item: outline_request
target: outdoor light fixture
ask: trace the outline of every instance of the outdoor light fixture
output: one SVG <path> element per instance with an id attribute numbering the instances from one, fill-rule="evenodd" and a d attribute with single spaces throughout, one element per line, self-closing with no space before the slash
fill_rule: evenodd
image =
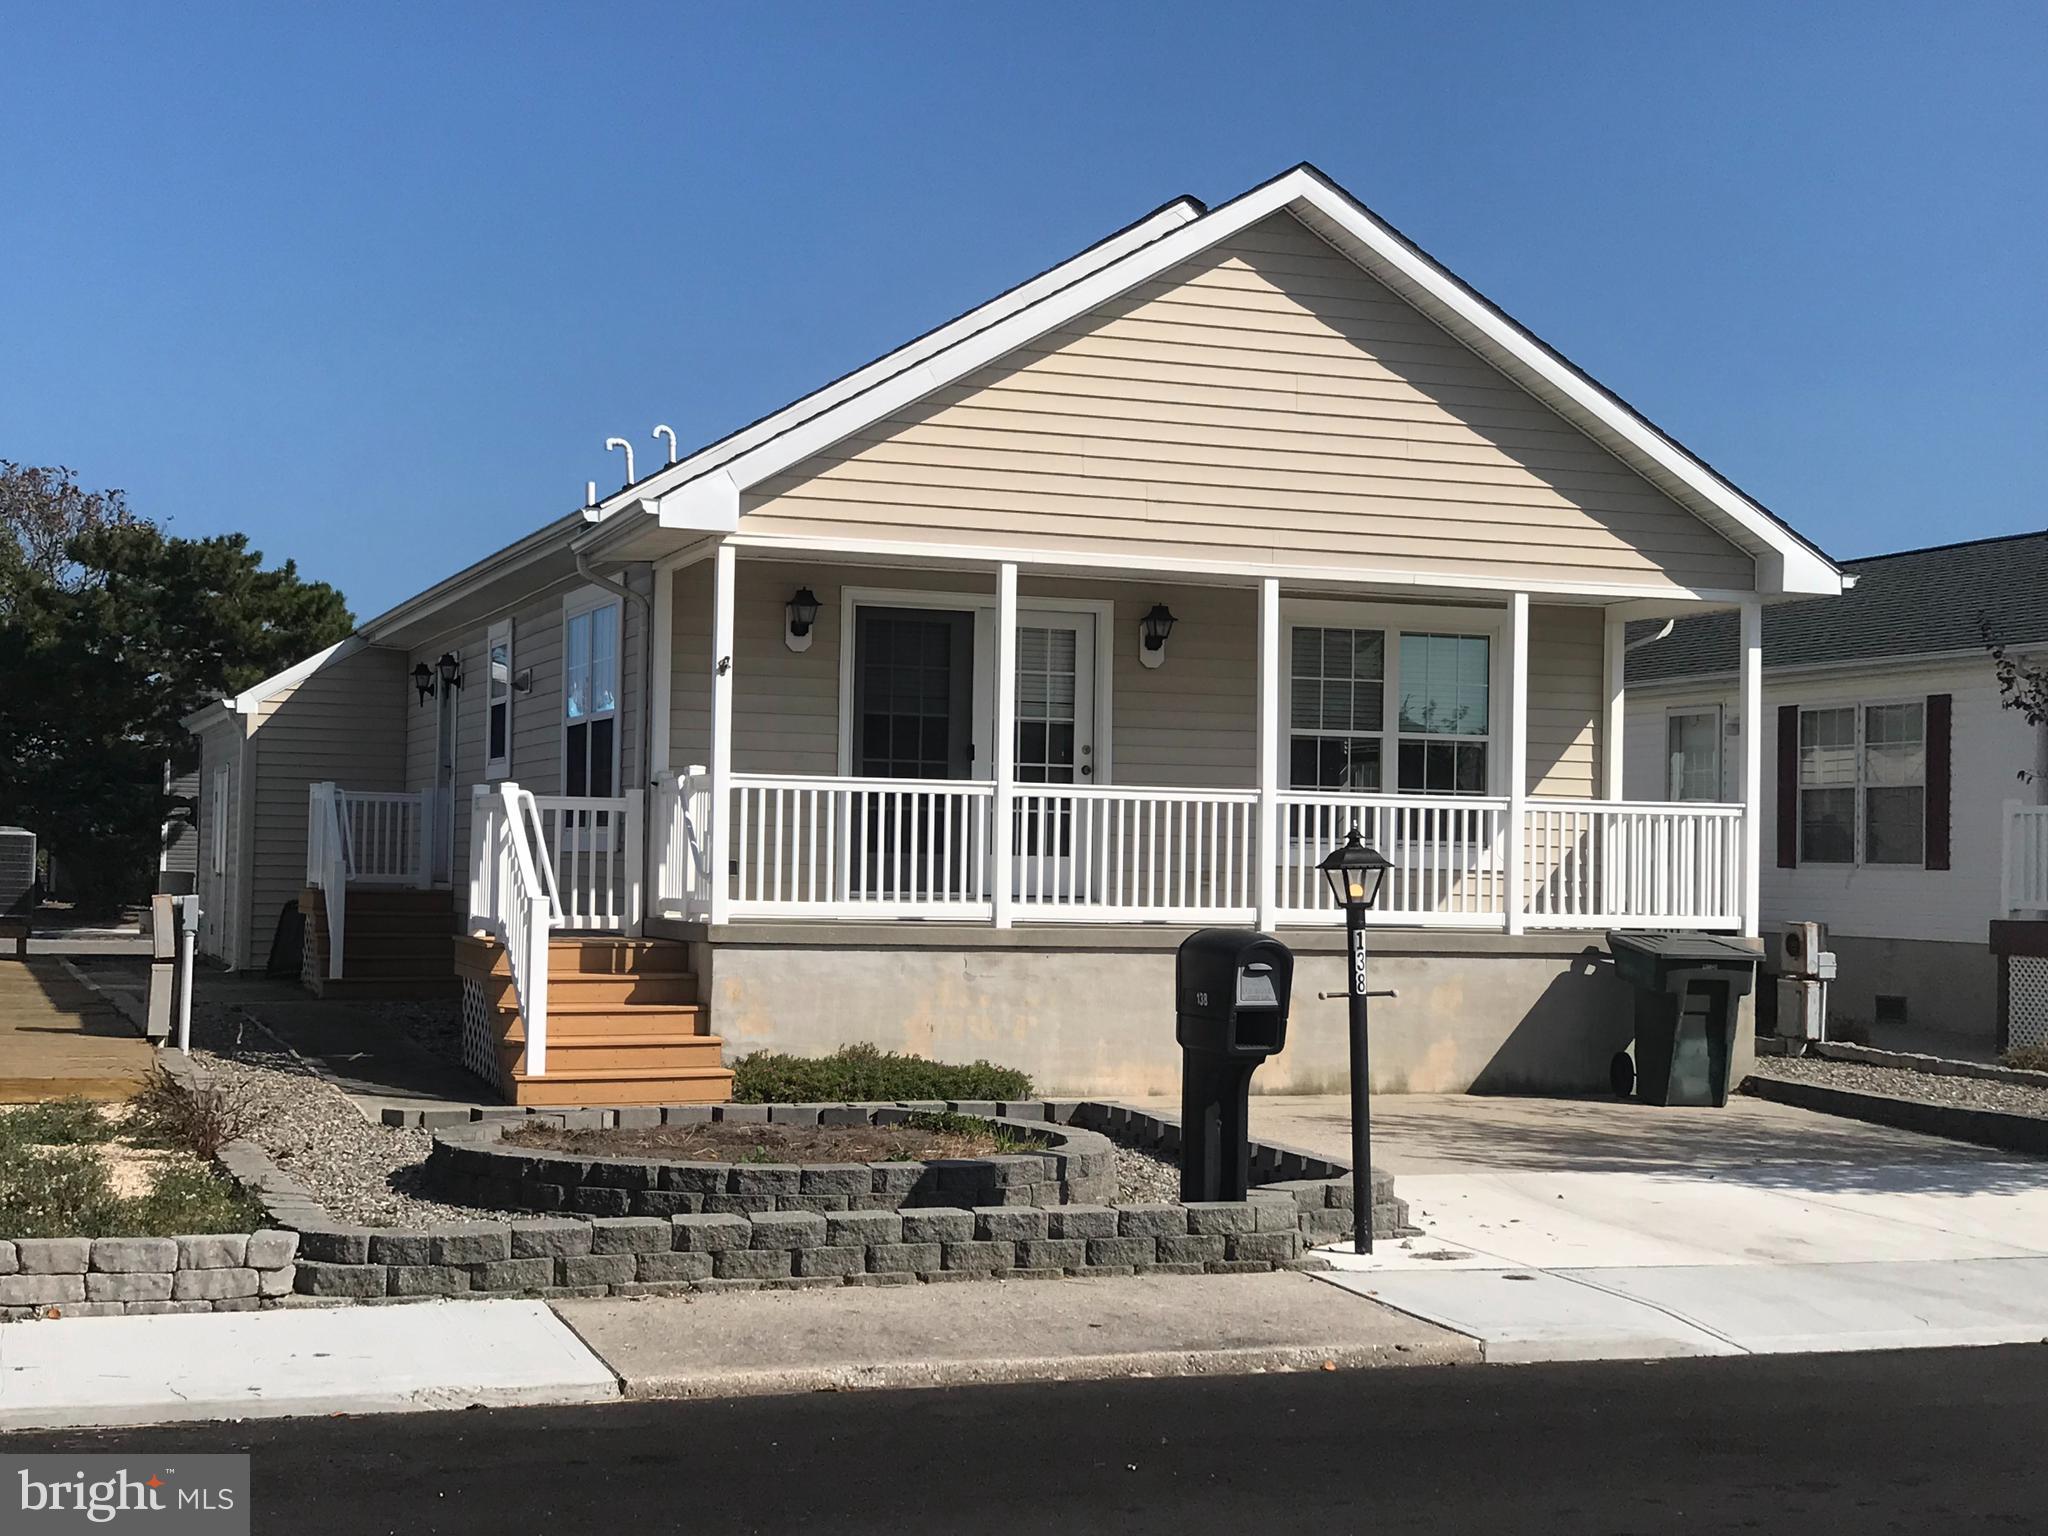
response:
<path id="1" fill-rule="evenodd" d="M 820 609 L 819 599 L 811 589 L 806 586 L 798 589 L 787 602 L 787 630 L 785 638 L 788 648 L 794 652 L 807 651 L 811 645 L 815 623 Z"/>
<path id="2" fill-rule="evenodd" d="M 423 708 L 425 701 L 436 691 L 433 675 L 424 662 L 416 665 L 411 673 L 411 681 L 419 696 L 419 703 Z"/>
<path id="3" fill-rule="evenodd" d="M 1156 668 L 1164 663 L 1166 644 L 1177 622 L 1176 617 L 1164 603 L 1156 603 L 1140 620 L 1141 647 L 1139 657 L 1142 664 L 1149 668 Z"/>
<path id="4" fill-rule="evenodd" d="M 1332 894 L 1346 914 L 1348 963 L 1346 996 L 1348 1001 L 1352 1132 L 1354 1253 L 1372 1253 L 1372 1196 L 1371 1192 L 1368 1013 L 1367 961 L 1365 914 L 1375 901 L 1391 862 L 1376 849 L 1366 846 L 1355 824 L 1342 843 L 1318 864 Z"/>
<path id="5" fill-rule="evenodd" d="M 436 664 L 436 670 L 441 684 L 444 690 L 449 688 L 460 689 L 462 685 L 461 667 L 458 657 L 451 652 L 444 652 Z"/>

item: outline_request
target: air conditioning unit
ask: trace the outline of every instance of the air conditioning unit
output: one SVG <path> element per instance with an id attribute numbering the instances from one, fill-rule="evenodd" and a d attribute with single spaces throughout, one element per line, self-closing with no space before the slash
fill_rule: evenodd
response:
<path id="1" fill-rule="evenodd" d="M 1770 947 L 1769 968 L 1776 975 L 1819 979 L 1832 976 L 1834 958 L 1828 947 L 1828 932 L 1825 924 L 1814 922 L 1788 923 L 1782 932 L 1773 936 Z"/>
<path id="2" fill-rule="evenodd" d="M 0 826 L 0 914 L 5 914 L 22 901 L 36 882 L 37 842 L 35 834 L 24 828 L 13 826 Z"/>
<path id="3" fill-rule="evenodd" d="M 1780 1039 L 1807 1042 L 1820 1041 L 1826 1039 L 1827 983 L 1817 979 L 1781 975 L 1776 979 L 1777 1009 L 1775 1032 Z"/>

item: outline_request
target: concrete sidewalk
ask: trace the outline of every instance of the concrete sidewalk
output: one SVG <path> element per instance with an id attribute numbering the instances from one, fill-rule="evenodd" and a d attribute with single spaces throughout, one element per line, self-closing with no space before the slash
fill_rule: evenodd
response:
<path id="1" fill-rule="evenodd" d="M 628 1397 L 692 1397 L 1135 1376 L 1170 1376 L 1413 1364 L 1477 1363 L 1480 1349 L 1470 1340 L 1291 1273 L 899 1286 L 895 1287 L 562 1302 L 556 1310 L 619 1376 Z"/>

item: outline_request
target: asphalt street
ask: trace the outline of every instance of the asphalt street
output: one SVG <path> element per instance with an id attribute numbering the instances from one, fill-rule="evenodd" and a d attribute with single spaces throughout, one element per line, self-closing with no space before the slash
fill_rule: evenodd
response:
<path id="1" fill-rule="evenodd" d="M 278 1421 L 0 1437 L 0 1450 L 252 1451 L 255 1530 L 295 1533 L 734 1532 L 1147 1532 L 1574 1532 L 1912 1532 L 1953 1529 L 2039 1530 L 2048 1495 L 2038 1427 L 2048 1420 L 2048 1349 L 2037 1345 L 1961 1351 L 1698 1359 L 1626 1364 L 1460 1367 L 1025 1386 Z"/>

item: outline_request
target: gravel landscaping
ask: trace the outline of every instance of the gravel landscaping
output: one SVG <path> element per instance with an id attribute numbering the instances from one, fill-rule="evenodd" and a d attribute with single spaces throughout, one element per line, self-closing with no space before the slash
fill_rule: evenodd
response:
<path id="1" fill-rule="evenodd" d="M 1759 1057 L 1752 1070 L 1754 1076 L 1916 1100 L 1928 1103 L 2048 1118 L 2048 1089 L 1960 1076 L 1936 1075 L 1907 1069 L 1805 1057 Z"/>
<path id="2" fill-rule="evenodd" d="M 308 1070 L 272 1036 L 231 1009 L 205 1006 L 194 1012 L 194 1063 L 246 1094 L 257 1119 L 250 1136 L 286 1173 L 303 1183 L 336 1219 L 367 1226 L 417 1226 L 490 1214 L 421 1196 L 421 1171 L 433 1144 L 431 1131 L 371 1125 L 344 1095 Z"/>
<path id="3" fill-rule="evenodd" d="M 1177 1202 L 1180 1197 L 1180 1168 L 1177 1159 L 1169 1159 L 1154 1152 L 1118 1145 L 1114 1150 L 1114 1170 L 1117 1186 L 1117 1201 L 1127 1203 L 1152 1202 Z"/>

